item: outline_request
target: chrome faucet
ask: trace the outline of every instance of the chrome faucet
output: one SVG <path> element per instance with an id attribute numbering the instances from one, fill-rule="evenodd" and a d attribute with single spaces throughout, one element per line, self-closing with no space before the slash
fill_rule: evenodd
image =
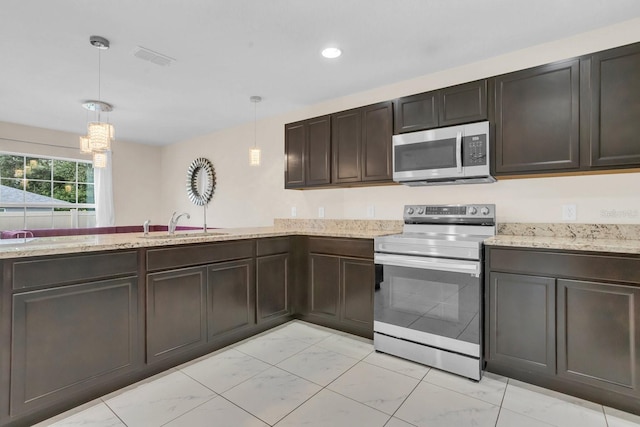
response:
<path id="1" fill-rule="evenodd" d="M 149 220 L 145 220 L 143 224 L 143 228 L 144 236 L 148 236 L 149 232 L 150 223 L 151 221 Z"/>
<path id="2" fill-rule="evenodd" d="M 174 212 L 169 222 L 168 227 L 168 232 L 171 236 L 175 232 L 177 225 L 178 222 L 181 217 L 186 215 L 187 219 L 190 219 L 190 214 L 185 212 L 180 214 L 176 216 L 177 212 Z"/>

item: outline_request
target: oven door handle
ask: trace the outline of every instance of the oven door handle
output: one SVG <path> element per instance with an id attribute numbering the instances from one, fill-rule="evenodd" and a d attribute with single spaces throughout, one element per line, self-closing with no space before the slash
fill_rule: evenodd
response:
<path id="1" fill-rule="evenodd" d="M 426 257 L 416 257 L 401 255 L 384 254 L 376 253 L 374 257 L 375 264 L 421 269 L 443 271 L 459 273 L 467 273 L 479 278 L 481 269 L 480 262 L 432 258 Z"/>

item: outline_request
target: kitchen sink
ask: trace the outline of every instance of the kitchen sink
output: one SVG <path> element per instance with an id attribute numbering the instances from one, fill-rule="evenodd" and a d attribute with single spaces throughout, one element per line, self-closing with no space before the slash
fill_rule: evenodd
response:
<path id="1" fill-rule="evenodd" d="M 156 240 L 169 239 L 176 239 L 191 238 L 204 237 L 225 235 L 229 233 L 219 232 L 199 232 L 195 233 L 187 233 L 165 234 L 152 234 L 145 236 L 139 236 L 140 238 Z"/>

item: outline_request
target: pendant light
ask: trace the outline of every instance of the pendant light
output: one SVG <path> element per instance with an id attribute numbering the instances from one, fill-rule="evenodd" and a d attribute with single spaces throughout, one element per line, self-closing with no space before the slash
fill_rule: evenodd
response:
<path id="1" fill-rule="evenodd" d="M 254 146 L 250 150 L 249 155 L 250 153 L 250 166 L 259 166 L 261 162 L 261 150 L 257 146 L 257 103 L 261 102 L 262 98 L 259 96 L 251 96 L 250 99 L 251 102 L 254 103 Z"/>
<path id="2" fill-rule="evenodd" d="M 96 114 L 97 120 L 89 122 L 87 126 L 87 136 L 80 136 L 80 151 L 84 153 L 93 153 L 94 168 L 102 168 L 106 167 L 107 158 L 106 151 L 111 151 L 111 144 L 114 138 L 114 128 L 110 123 L 101 121 L 101 113 L 105 112 L 109 112 L 113 110 L 113 106 L 100 100 L 101 96 L 101 51 L 106 50 L 111 46 L 108 39 L 98 36 L 90 36 L 90 44 L 94 47 L 98 49 L 98 100 L 88 100 L 81 105 L 86 109 Z"/>

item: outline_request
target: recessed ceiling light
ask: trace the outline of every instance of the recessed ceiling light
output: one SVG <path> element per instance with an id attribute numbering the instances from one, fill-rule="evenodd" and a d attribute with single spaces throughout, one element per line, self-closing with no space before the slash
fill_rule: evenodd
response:
<path id="1" fill-rule="evenodd" d="M 322 51 L 322 55 L 326 58 L 332 59 L 335 58 L 339 57 L 342 53 L 342 52 L 339 48 L 333 47 L 328 47 L 330 48 L 326 48 Z"/>

